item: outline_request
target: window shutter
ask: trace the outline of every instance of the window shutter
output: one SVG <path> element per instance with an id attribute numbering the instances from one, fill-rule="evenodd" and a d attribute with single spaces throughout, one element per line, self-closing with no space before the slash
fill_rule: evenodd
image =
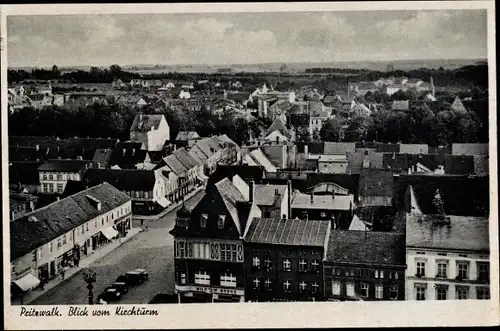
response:
<path id="1" fill-rule="evenodd" d="M 237 258 L 238 262 L 242 262 L 243 260 L 243 247 L 242 245 L 238 245 L 237 250 L 238 253 Z"/>

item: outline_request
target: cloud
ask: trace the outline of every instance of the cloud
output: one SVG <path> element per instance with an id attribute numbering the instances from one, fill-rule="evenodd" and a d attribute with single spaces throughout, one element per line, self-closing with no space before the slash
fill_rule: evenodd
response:
<path id="1" fill-rule="evenodd" d="M 8 17 L 7 24 L 9 66 L 39 65 L 94 65 L 160 63 L 207 63 L 284 62 L 310 62 L 353 60 L 388 60 L 402 58 L 435 58 L 486 57 L 486 12 L 477 10 L 456 11 L 401 11 L 242 13 L 111 15 L 83 15 L 27 16 Z"/>

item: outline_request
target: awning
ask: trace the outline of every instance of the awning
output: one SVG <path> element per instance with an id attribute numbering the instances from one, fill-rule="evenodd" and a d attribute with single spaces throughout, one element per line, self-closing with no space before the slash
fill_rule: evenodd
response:
<path id="1" fill-rule="evenodd" d="M 109 227 L 102 230 L 101 231 L 104 236 L 109 240 L 113 239 L 114 238 L 119 234 L 114 228 L 110 227 Z"/>
<path id="2" fill-rule="evenodd" d="M 160 206 L 164 208 L 168 207 L 171 203 L 167 198 L 163 197 L 162 197 L 156 201 Z"/>
<path id="3" fill-rule="evenodd" d="M 21 290 L 26 291 L 27 291 L 39 285 L 40 281 L 39 279 L 30 273 L 26 275 L 19 279 L 14 281 L 14 282 Z"/>

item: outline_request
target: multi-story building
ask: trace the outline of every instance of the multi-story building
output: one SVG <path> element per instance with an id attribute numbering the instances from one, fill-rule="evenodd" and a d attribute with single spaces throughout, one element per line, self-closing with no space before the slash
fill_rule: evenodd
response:
<path id="1" fill-rule="evenodd" d="M 274 217 L 272 218 L 254 218 L 245 234 L 245 292 L 247 301 L 318 301 L 323 300 L 323 289 L 322 264 L 325 257 L 331 225 L 330 221 L 312 221 Z"/>
<path id="2" fill-rule="evenodd" d="M 164 116 L 165 115 L 145 115 L 141 113 L 136 116 L 130 130 L 130 140 L 142 142 L 148 151 L 161 151 L 163 148 L 166 141 L 170 139 L 170 128 Z"/>
<path id="3" fill-rule="evenodd" d="M 204 196 L 191 212 L 183 206 L 177 213 L 176 224 L 170 232 L 174 238 L 175 290 L 179 297 L 179 302 L 213 302 L 217 301 L 238 302 L 245 300 L 244 281 L 244 263 L 243 240 L 244 232 L 250 219 L 254 217 L 260 217 L 260 212 L 256 206 L 244 196 L 228 178 L 224 178 L 207 191 Z"/>
<path id="4" fill-rule="evenodd" d="M 13 284 L 13 295 L 28 291 L 39 283 L 42 278 L 51 279 L 60 273 L 64 269 L 79 264 L 80 260 L 96 251 L 100 246 L 104 245 L 117 236 L 124 235 L 131 227 L 131 199 L 108 183 L 103 183 L 53 203 L 26 215 L 10 224 L 10 235 L 11 277 Z"/>
<path id="5" fill-rule="evenodd" d="M 406 271 L 406 300 L 437 300 L 490 299 L 490 289 L 489 221 L 487 217 L 448 216 L 443 214 L 433 215 L 420 214 L 418 207 L 406 216 L 406 259 L 408 267 Z"/>
<path id="6" fill-rule="evenodd" d="M 379 300 L 404 300 L 405 280 L 405 256 L 404 235 L 397 233 L 362 231 L 340 230 L 332 230 L 329 240 L 329 245 L 324 264 L 325 296 L 328 300 L 341 301 L 364 300 L 368 301 Z"/>
<path id="7" fill-rule="evenodd" d="M 81 181 L 83 175 L 86 170 L 92 167 L 93 163 L 88 160 L 68 160 L 58 159 L 56 160 L 49 160 L 41 164 L 38 168 L 40 184 L 40 188 L 39 192 L 50 194 L 61 194 L 64 192 L 66 184 L 68 180 Z"/>
<path id="8" fill-rule="evenodd" d="M 154 214 L 161 211 L 171 203 L 165 197 L 166 192 L 165 187 L 165 183 L 162 177 L 156 172 L 152 170 L 104 169 L 89 169 L 85 174 L 83 184 L 91 186 L 105 182 L 109 183 L 132 199 L 132 209 L 135 214 Z"/>

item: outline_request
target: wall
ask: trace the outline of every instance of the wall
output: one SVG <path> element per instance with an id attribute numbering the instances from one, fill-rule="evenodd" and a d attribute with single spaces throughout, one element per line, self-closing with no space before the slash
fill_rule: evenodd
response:
<path id="1" fill-rule="evenodd" d="M 466 251 L 462 252 L 442 250 L 435 250 L 407 248 L 406 253 L 407 268 L 406 273 L 406 300 L 416 300 L 415 284 L 427 284 L 426 300 L 434 300 L 436 297 L 435 284 L 444 284 L 449 286 L 448 291 L 448 299 L 455 299 L 455 285 L 469 286 L 469 298 L 476 299 L 476 288 L 479 286 L 490 286 L 477 280 L 478 273 L 476 263 L 479 262 L 489 262 L 489 255 L 485 253 L 481 254 Z M 456 280 L 457 270 L 457 261 L 465 261 L 469 262 L 469 280 Z M 448 261 L 447 278 L 436 278 L 437 272 L 437 260 L 443 260 Z M 425 277 L 420 278 L 415 276 L 417 272 L 416 261 L 425 261 Z M 445 256 L 438 254 L 447 254 Z"/>
<path id="2" fill-rule="evenodd" d="M 39 172 L 40 184 L 40 192 L 49 193 L 50 191 L 50 186 L 52 183 L 54 190 L 52 193 L 63 193 L 68 180 L 80 181 L 81 177 L 80 173 L 60 172 Z M 62 185 L 62 190 L 57 190 L 57 184 Z M 44 184 L 48 184 L 48 189 L 46 192 L 44 189 Z M 46 179 L 43 177 L 46 176 Z"/>
<path id="3" fill-rule="evenodd" d="M 319 167 L 319 172 L 324 173 L 346 173 L 346 170 L 348 162 L 342 162 L 322 161 L 318 161 Z"/>

